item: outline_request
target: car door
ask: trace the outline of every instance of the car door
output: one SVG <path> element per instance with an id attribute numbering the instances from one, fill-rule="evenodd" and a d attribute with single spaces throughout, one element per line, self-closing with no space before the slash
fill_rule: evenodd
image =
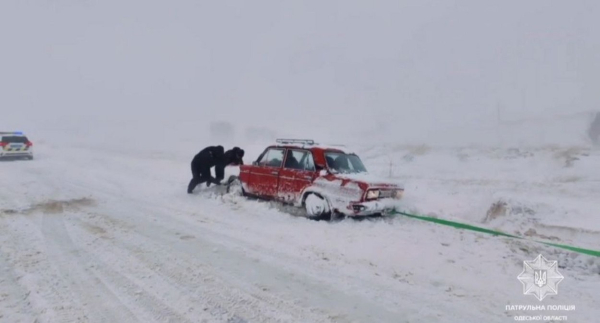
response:
<path id="1" fill-rule="evenodd" d="M 256 167 L 252 167 L 250 171 L 251 172 L 250 176 L 249 185 L 250 193 L 256 195 L 264 197 L 273 198 L 277 197 L 277 191 L 279 180 L 279 173 L 280 173 L 284 158 L 285 150 L 284 148 L 268 148 L 266 152 L 257 162 Z"/>
<path id="2" fill-rule="evenodd" d="M 256 170 L 261 167 L 258 162 L 263 161 L 269 149 L 270 148 L 266 148 L 259 156 L 257 160 L 248 165 L 244 165 L 240 166 L 240 180 L 243 184 L 244 188 L 247 193 L 256 195 L 257 185 L 258 176 L 254 175 L 259 172 Z"/>
<path id="3" fill-rule="evenodd" d="M 286 156 L 284 165 L 279 174 L 278 197 L 282 200 L 289 203 L 296 203 L 300 201 L 301 194 L 305 187 L 310 186 L 316 175 L 316 171 L 312 154 L 309 150 L 297 149 L 288 149 Z"/>

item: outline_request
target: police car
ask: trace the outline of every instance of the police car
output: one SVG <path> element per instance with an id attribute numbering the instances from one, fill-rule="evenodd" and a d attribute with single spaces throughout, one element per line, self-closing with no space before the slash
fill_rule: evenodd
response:
<path id="1" fill-rule="evenodd" d="M 21 132 L 0 132 L 0 158 L 22 158 L 33 159 L 33 143 Z"/>

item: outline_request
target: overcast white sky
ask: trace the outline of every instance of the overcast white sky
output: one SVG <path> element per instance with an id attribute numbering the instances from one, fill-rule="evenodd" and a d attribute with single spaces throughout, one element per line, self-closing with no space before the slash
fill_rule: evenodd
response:
<path id="1" fill-rule="evenodd" d="M 460 128 L 496 122 L 496 108 L 501 107 L 503 118 L 510 119 L 600 109 L 600 0 L 559 1 L 537 0 L 520 1 L 446 0 L 243 1 L 151 0 L 1 0 L 0 8 L 0 125 L 27 129 L 42 122 L 79 122 L 83 117 L 92 116 L 99 127 L 104 121 L 134 119 L 144 123 L 176 125 L 181 121 L 202 127 L 207 120 L 228 119 L 240 126 L 265 125 L 300 133 L 305 129 L 330 127 L 341 132 L 353 127 L 372 129 L 376 125 L 387 126 L 391 134 L 400 136 L 408 131 L 426 137 L 441 127 Z M 339 120 L 341 126 L 334 126 L 331 120 Z"/>

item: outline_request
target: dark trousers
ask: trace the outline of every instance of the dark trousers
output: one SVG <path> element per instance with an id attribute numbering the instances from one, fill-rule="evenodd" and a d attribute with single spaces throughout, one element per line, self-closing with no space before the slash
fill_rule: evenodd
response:
<path id="1" fill-rule="evenodd" d="M 206 179 L 204 179 L 200 176 L 194 176 L 191 180 L 188 186 L 187 192 L 190 194 L 192 193 L 196 186 L 206 181 Z"/>
<path id="2" fill-rule="evenodd" d="M 193 178 L 191 179 L 189 183 L 187 192 L 190 194 L 192 193 L 196 186 L 206 181 L 205 176 L 205 174 L 203 174 L 202 170 L 197 167 L 192 163 L 191 168 Z M 210 177 L 210 172 L 209 175 Z"/>
<path id="3" fill-rule="evenodd" d="M 220 184 L 219 182 L 214 179 L 211 175 L 210 169 L 206 169 L 202 170 L 196 169 L 192 164 L 192 173 L 193 177 L 190 181 L 188 187 L 188 191 L 187 189 L 188 194 L 191 194 L 196 187 L 196 186 L 205 182 L 207 182 L 207 186 L 210 186 L 211 183 Z"/>

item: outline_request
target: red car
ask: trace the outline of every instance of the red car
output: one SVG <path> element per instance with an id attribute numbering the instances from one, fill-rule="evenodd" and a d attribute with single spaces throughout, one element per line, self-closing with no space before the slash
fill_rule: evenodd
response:
<path id="1" fill-rule="evenodd" d="M 404 190 L 403 186 L 386 180 L 378 180 L 368 173 L 359 156 L 340 147 L 315 144 L 313 140 L 293 140 L 277 139 L 277 144 L 268 146 L 253 164 L 240 166 L 239 179 L 243 195 L 279 201 L 305 208 L 308 218 L 330 219 L 339 216 L 358 216 L 383 215 L 394 209 L 402 195 Z"/>

